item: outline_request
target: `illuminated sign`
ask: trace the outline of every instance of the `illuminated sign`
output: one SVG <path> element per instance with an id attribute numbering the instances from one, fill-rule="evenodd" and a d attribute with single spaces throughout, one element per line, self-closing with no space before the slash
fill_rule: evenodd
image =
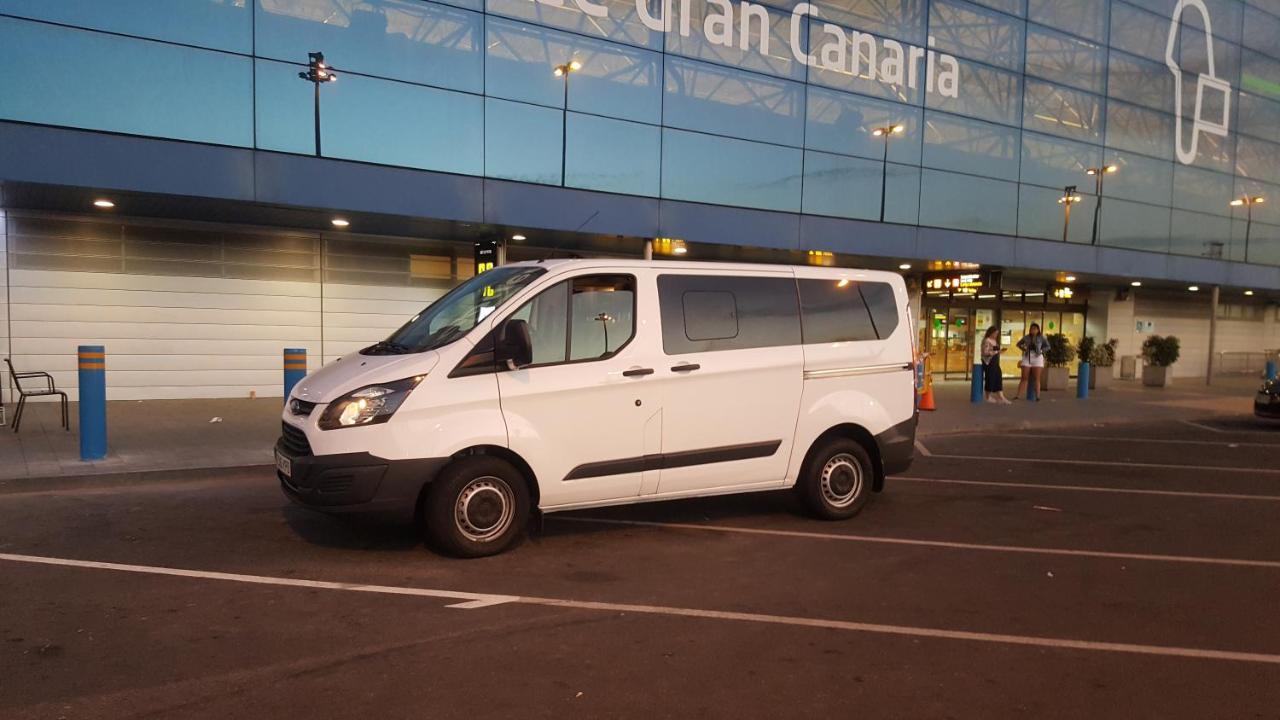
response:
<path id="1" fill-rule="evenodd" d="M 492 239 L 474 243 L 474 252 L 475 274 L 479 275 L 496 267 L 498 243 Z M 483 297 L 492 297 L 494 292 L 492 287 L 486 287 L 483 292 Z"/>
<path id="2" fill-rule="evenodd" d="M 988 279 L 984 273 L 955 273 L 930 275 L 926 277 L 924 286 L 926 290 L 941 291 L 950 291 L 960 294 L 972 294 L 988 286 Z"/>
<path id="3" fill-rule="evenodd" d="M 1055 286 L 1052 291 L 1052 295 L 1054 298 L 1066 300 L 1073 298 L 1074 292 L 1070 286 Z"/>

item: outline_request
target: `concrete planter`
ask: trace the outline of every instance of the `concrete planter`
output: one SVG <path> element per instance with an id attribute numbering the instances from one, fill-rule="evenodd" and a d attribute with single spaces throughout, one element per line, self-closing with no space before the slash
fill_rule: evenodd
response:
<path id="1" fill-rule="evenodd" d="M 1042 375 L 1042 388 L 1047 391 L 1062 390 L 1066 390 L 1069 382 L 1069 367 L 1046 367 Z"/>
<path id="2" fill-rule="evenodd" d="M 1144 365 L 1142 379 L 1144 386 L 1151 387 L 1167 387 L 1171 384 L 1172 376 L 1171 368 L 1166 366 Z"/>
<path id="3" fill-rule="evenodd" d="M 1113 366 L 1099 367 L 1096 366 L 1091 368 L 1089 389 L 1106 388 L 1111 385 L 1113 378 Z"/>

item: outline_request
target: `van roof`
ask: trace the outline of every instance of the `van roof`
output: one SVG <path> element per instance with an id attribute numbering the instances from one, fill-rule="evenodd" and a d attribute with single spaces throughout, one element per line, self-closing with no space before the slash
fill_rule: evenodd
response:
<path id="1" fill-rule="evenodd" d="M 717 272 L 776 272 L 780 274 L 787 274 L 793 271 L 802 270 L 808 275 L 829 275 L 833 277 L 861 277 L 883 279 L 902 277 L 897 272 L 850 267 L 829 267 L 804 265 L 740 263 L 633 259 L 627 258 L 586 258 L 582 259 L 556 259 L 511 263 L 507 266 L 528 266 L 559 270 L 566 270 L 570 268 L 622 268 L 639 267 L 679 270 L 697 270 Z"/>

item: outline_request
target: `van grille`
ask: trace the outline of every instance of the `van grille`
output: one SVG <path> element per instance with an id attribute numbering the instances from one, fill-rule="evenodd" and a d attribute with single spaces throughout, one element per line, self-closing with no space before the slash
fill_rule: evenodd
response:
<path id="1" fill-rule="evenodd" d="M 282 423 L 282 444 L 290 453 L 296 456 L 308 456 L 312 454 L 312 451 L 306 436 L 301 430 L 287 423 Z"/>

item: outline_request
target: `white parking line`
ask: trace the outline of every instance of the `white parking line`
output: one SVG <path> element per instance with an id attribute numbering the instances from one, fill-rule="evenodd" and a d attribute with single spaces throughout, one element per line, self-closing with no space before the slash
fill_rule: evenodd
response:
<path id="1" fill-rule="evenodd" d="M 1181 422 L 1190 426 L 1205 430 L 1211 431 L 1212 432 L 1225 434 L 1227 431 L 1223 429 L 1214 427 L 1190 420 L 1181 420 Z"/>
<path id="2" fill-rule="evenodd" d="M 1091 486 L 1009 482 L 995 481 L 979 481 L 899 476 L 890 476 L 887 480 L 891 482 L 902 481 L 920 483 L 927 483 L 1011 488 L 1062 491 L 1072 491 L 1161 496 L 1251 501 L 1280 502 L 1280 496 L 1268 495 L 1242 494 L 1126 488 L 1118 488 Z"/>
<path id="3" fill-rule="evenodd" d="M 688 530 L 847 542 L 912 546 L 1022 554 L 1033 554 L 1192 564 L 1280 569 L 1280 561 L 1099 551 L 985 544 L 831 533 L 823 533 L 718 525 L 577 517 L 550 515 L 548 519 L 570 522 Z"/>
<path id="4" fill-rule="evenodd" d="M 1024 457 L 984 456 L 950 454 L 927 452 L 927 457 L 934 459 L 980 460 L 987 463 L 1014 462 L 1095 466 L 1118 466 L 1132 468 L 1174 469 L 1213 472 L 1240 472 L 1247 473 L 1280 474 L 1280 468 L 1256 468 L 1190 465 L 1186 464 L 1091 460 Z M 917 440 L 917 449 L 924 449 L 923 444 Z"/>
<path id="5" fill-rule="evenodd" d="M 1092 641 L 1047 637 L 980 632 L 755 613 L 524 596 L 497 595 L 396 586 L 368 585 L 134 565 L 15 554 L 0 554 L 0 561 L 59 566 L 268 585 L 441 598 L 458 598 L 470 600 L 448 607 L 485 607 L 507 603 L 620 613 L 628 613 L 779 625 L 922 638 L 953 640 L 1097 652 L 1108 652 L 1207 660 L 1220 660 L 1280 665 L 1280 654 L 1245 652 L 1187 647 Z"/>
<path id="6" fill-rule="evenodd" d="M 1091 441 L 1181 445 L 1198 445 L 1224 448 L 1247 447 L 1280 448 L 1280 442 L 1275 443 L 1257 442 L 1236 442 L 1229 440 L 1211 441 L 1199 440 L 1140 438 L 1105 436 L 1035 433 L 1027 433 L 1019 432 L 1011 436 L 1018 438 L 1041 439 L 1080 440 Z M 977 435 L 990 435 L 979 431 L 968 431 L 959 433 L 951 433 L 946 437 Z M 1011 435 L 1004 435 L 1006 440 Z"/>

